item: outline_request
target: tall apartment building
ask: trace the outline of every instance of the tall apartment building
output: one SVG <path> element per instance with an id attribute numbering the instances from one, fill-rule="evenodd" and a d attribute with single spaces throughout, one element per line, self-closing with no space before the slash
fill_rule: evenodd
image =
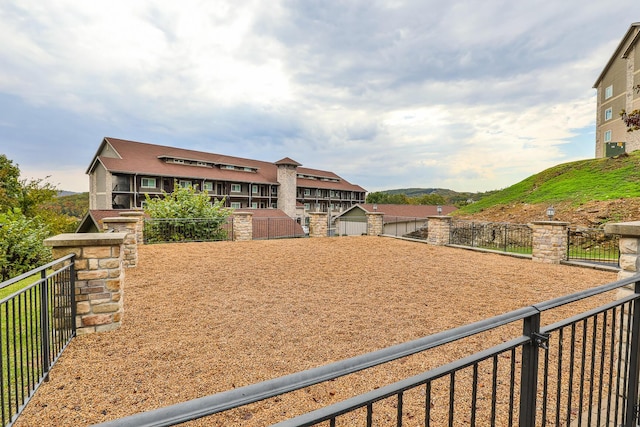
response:
<path id="1" fill-rule="evenodd" d="M 205 190 L 215 199 L 224 199 L 227 206 L 235 209 L 250 208 L 258 209 L 275 208 L 282 210 L 292 218 L 304 218 L 307 211 L 339 213 L 358 203 L 365 203 L 366 189 L 350 183 L 333 172 L 306 168 L 292 159 L 286 158 L 273 163 L 159 145 L 124 140 L 107 137 L 103 139 L 87 171 L 90 178 L 90 210 L 129 209 L 142 207 L 147 194 L 152 197 L 161 196 L 163 191 L 171 194 L 175 185 L 192 186 L 200 191 Z"/>
<path id="2" fill-rule="evenodd" d="M 632 24 L 622 39 L 593 86 L 597 91 L 596 136 L 596 145 L 595 154 L 596 158 L 609 157 L 615 155 L 640 149 L 640 132 L 627 132 L 627 128 L 621 118 L 620 113 L 623 109 L 629 112 L 640 108 L 640 94 L 637 88 L 640 83 L 640 22 Z"/>

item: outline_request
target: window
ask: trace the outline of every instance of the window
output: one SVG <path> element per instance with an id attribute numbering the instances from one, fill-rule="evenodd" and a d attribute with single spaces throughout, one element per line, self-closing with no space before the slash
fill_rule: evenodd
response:
<path id="1" fill-rule="evenodd" d="M 232 209 L 240 209 L 241 207 L 241 203 L 239 202 L 231 202 L 231 204 L 230 204 Z"/>
<path id="2" fill-rule="evenodd" d="M 304 195 L 306 196 L 310 196 L 311 194 L 311 190 L 307 188 L 305 189 L 304 190 Z"/>
<path id="3" fill-rule="evenodd" d="M 304 205 L 304 209 L 307 211 L 311 210 L 310 209 L 310 205 L 309 203 L 305 203 Z"/>
<path id="4" fill-rule="evenodd" d="M 179 182 L 179 186 L 182 188 L 187 188 L 192 186 L 192 184 L 190 180 L 180 180 Z"/>
<path id="5" fill-rule="evenodd" d="M 604 116 L 604 120 L 607 121 L 612 119 L 612 109 L 611 107 L 607 109 L 606 108 Z"/>
<path id="6" fill-rule="evenodd" d="M 156 179 L 154 178 L 147 178 L 143 177 L 141 180 L 141 187 L 144 188 L 156 188 Z"/>
<path id="7" fill-rule="evenodd" d="M 256 202 L 252 202 L 251 207 L 255 209 L 258 208 L 258 203 Z"/>
<path id="8" fill-rule="evenodd" d="M 231 184 L 231 192 L 241 192 L 241 185 L 239 184 Z"/>
<path id="9" fill-rule="evenodd" d="M 225 169 L 231 170 L 235 170 L 235 167 L 231 165 L 223 165 L 222 168 Z"/>
<path id="10" fill-rule="evenodd" d="M 331 198 L 335 197 L 335 191 L 333 190 L 330 191 L 330 196 Z"/>
<path id="11" fill-rule="evenodd" d="M 213 182 L 211 182 L 205 181 L 203 185 L 203 189 L 207 191 L 213 191 Z"/>
<path id="12" fill-rule="evenodd" d="M 611 86 L 606 87 L 605 92 L 605 99 L 608 99 L 612 97 L 613 95 L 613 85 L 609 85 Z"/>
<path id="13" fill-rule="evenodd" d="M 174 159 L 173 162 L 176 163 L 180 164 L 184 164 L 184 160 L 182 159 Z"/>
<path id="14" fill-rule="evenodd" d="M 257 194 L 258 192 L 258 185 L 252 185 L 252 194 Z"/>
<path id="15" fill-rule="evenodd" d="M 205 167 L 209 165 L 205 162 L 199 161 L 197 161 L 197 166 L 205 166 Z"/>
<path id="16" fill-rule="evenodd" d="M 271 208 L 272 208 L 276 209 L 277 207 L 277 203 L 273 203 L 271 204 Z"/>
<path id="17" fill-rule="evenodd" d="M 612 131 L 610 130 L 609 130 L 604 133 L 604 142 L 611 142 Z"/>

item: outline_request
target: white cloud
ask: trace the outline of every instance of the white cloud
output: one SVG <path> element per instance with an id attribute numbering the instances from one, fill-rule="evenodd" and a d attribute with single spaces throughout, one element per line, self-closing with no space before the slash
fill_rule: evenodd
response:
<path id="1" fill-rule="evenodd" d="M 113 1 L 106 3 L 26 0 L 0 7 L 0 109 L 5 108 L 0 127 L 0 148 L 35 176 L 58 175 L 62 185 L 88 188 L 84 171 L 102 137 L 106 135 L 268 160 L 289 156 L 309 167 L 332 170 L 370 190 L 415 186 L 442 187 L 469 191 L 501 188 L 554 164 L 592 155 L 594 148 L 570 146 L 595 120 L 593 83 L 627 28 L 633 1 L 585 4 L 579 1 L 511 3 L 489 0 L 479 7 L 477 2 L 396 1 L 308 2 L 270 1 Z"/>

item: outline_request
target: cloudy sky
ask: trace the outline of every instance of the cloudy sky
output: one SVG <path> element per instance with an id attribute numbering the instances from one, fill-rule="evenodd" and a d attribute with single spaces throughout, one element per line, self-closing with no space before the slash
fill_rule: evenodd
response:
<path id="1" fill-rule="evenodd" d="M 431 0 L 284 0 L 140 1 L 0 0 L 0 152 L 19 165 L 24 178 L 45 178 L 65 191 L 89 191 L 86 170 L 104 136 L 154 143 L 268 161 L 289 157 L 310 168 L 331 170 L 370 191 L 410 187 L 436 187 L 464 191 L 483 191 L 503 188 L 556 164 L 595 156 L 595 80 L 629 26 L 640 19 L 640 4 L 635 0 L 565 0 L 561 1 L 453 0 L 447 2 Z"/>

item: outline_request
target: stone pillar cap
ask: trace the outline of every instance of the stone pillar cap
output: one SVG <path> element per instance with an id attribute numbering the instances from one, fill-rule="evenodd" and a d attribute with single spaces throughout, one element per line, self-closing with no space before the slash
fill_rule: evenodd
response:
<path id="1" fill-rule="evenodd" d="M 640 221 L 633 221 L 629 222 L 615 223 L 605 224 L 605 234 L 617 234 L 627 236 L 640 237 Z"/>
<path id="2" fill-rule="evenodd" d="M 127 233 L 120 232 L 116 233 L 68 233 L 60 234 L 44 240 L 44 245 L 51 247 L 63 247 L 86 246 L 105 246 L 122 244 L 127 236 Z"/>
<path id="3" fill-rule="evenodd" d="M 134 218 L 120 217 L 106 217 L 108 218 L 103 218 L 102 222 L 121 223 L 137 223 L 138 219 Z"/>
<path id="4" fill-rule="evenodd" d="M 143 216 L 145 215 L 144 211 L 127 211 L 126 212 L 122 212 L 121 211 L 120 216 Z"/>

